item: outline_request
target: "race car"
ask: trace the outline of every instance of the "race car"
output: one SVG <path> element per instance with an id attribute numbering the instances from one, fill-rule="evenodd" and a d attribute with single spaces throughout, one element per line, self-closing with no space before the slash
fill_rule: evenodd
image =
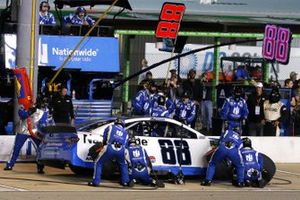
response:
<path id="1" fill-rule="evenodd" d="M 204 175 L 206 170 L 207 162 L 205 155 L 211 148 L 209 139 L 202 134 L 191 128 L 173 119 L 164 118 L 141 117 L 143 118 L 131 118 L 125 119 L 126 128 L 130 136 L 136 137 L 136 141 L 144 147 L 148 153 L 155 171 L 160 172 L 166 172 L 174 174 L 178 173 L 180 169 L 180 164 L 182 170 L 185 175 Z M 74 127 L 61 126 L 47 127 L 43 130 L 44 138 L 40 146 L 37 157 L 38 161 L 52 166 L 61 167 L 69 166 L 74 173 L 80 174 L 89 169 L 93 169 L 93 162 L 92 157 L 88 156 L 89 150 L 96 142 L 102 141 L 103 132 L 107 126 L 113 124 L 114 118 L 104 120 L 93 121 L 77 127 L 77 131 Z"/>
<path id="2" fill-rule="evenodd" d="M 216 144 L 217 138 L 209 138 L 186 125 L 173 119 L 168 118 L 140 117 L 138 118 L 128 118 L 124 120 L 130 137 L 135 137 L 137 142 L 145 148 L 149 156 L 152 163 L 153 169 L 157 174 L 171 174 L 175 176 L 181 172 L 186 176 L 204 176 L 206 171 L 208 160 L 213 144 Z M 77 174 L 86 174 L 92 171 L 94 165 L 93 158 L 88 154 L 91 147 L 102 139 L 105 128 L 114 123 L 114 118 L 104 120 L 90 121 L 76 128 L 65 126 L 53 126 L 47 127 L 42 131 L 44 136 L 43 141 L 39 148 L 37 155 L 38 161 L 47 165 L 63 168 L 69 166 L 72 171 Z M 230 166 L 221 165 L 218 169 L 221 173 L 215 173 L 220 174 L 226 172 L 227 177 L 232 176 L 227 173 Z M 275 168 L 273 161 L 266 156 L 264 156 L 267 163 L 271 163 L 272 167 Z"/>

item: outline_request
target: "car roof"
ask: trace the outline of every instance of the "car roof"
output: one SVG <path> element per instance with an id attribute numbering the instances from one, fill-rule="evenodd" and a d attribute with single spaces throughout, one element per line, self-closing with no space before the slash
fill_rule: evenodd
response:
<path id="1" fill-rule="evenodd" d="M 159 117 L 122 117 L 126 124 L 129 123 L 142 121 L 163 122 L 167 122 L 181 126 L 197 135 L 197 138 L 201 137 L 205 137 L 205 135 L 186 125 L 171 118 Z M 85 123 L 81 126 L 76 127 L 79 131 L 83 131 L 83 129 L 86 129 L 90 127 L 91 126 L 96 126 L 97 128 L 101 126 L 106 125 L 109 123 L 111 123 L 117 118 L 115 117 L 110 117 L 112 118 L 108 118 L 99 120 L 92 120 Z M 96 125 L 99 124 L 99 126 Z"/>

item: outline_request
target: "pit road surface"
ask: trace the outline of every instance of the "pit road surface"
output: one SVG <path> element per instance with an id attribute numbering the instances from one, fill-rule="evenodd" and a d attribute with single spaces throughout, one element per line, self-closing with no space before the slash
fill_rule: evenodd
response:
<path id="1" fill-rule="evenodd" d="M 103 180 L 101 187 L 93 187 L 87 186 L 87 182 L 91 180 L 90 176 L 77 176 L 68 169 L 64 170 L 47 167 L 45 169 L 46 174 L 37 174 L 35 164 L 31 163 L 17 163 L 12 171 L 2 171 L 5 165 L 1 162 L 0 167 L 0 200 L 7 200 L 11 199 L 18 200 L 32 200 L 36 199 L 41 200 L 66 200 L 70 199 L 75 200 L 106 199 L 116 199 L 120 200 L 135 199 L 147 199 L 151 200 L 158 199 L 182 200 L 201 199 L 201 200 L 212 199 L 216 200 L 221 199 L 229 199 L 233 200 L 244 199 L 249 199 L 262 200 L 260 199 L 277 200 L 281 199 L 288 200 L 300 200 L 300 164 L 277 164 L 277 171 L 274 179 L 263 189 L 255 188 L 237 188 L 232 186 L 229 182 L 219 181 L 215 181 L 211 187 L 204 187 L 200 185 L 200 180 L 195 179 L 191 180 L 186 180 L 186 185 L 177 185 L 170 183 L 166 183 L 166 187 L 157 189 L 145 186 L 137 185 L 130 189 L 121 187 L 116 181 Z"/>

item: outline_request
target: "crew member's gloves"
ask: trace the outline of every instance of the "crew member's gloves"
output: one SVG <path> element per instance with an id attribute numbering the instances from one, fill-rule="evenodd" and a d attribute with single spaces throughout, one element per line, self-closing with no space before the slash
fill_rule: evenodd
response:
<path id="1" fill-rule="evenodd" d="M 28 114 L 31 115 L 36 112 L 37 108 L 35 107 L 31 107 L 30 109 L 29 107 Z"/>

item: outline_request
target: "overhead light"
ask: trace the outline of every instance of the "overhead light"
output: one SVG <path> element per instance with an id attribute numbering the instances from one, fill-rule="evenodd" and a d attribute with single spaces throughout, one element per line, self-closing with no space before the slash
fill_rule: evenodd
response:
<path id="1" fill-rule="evenodd" d="M 218 0 L 200 0 L 200 4 L 204 4 L 209 5 L 217 3 Z"/>

